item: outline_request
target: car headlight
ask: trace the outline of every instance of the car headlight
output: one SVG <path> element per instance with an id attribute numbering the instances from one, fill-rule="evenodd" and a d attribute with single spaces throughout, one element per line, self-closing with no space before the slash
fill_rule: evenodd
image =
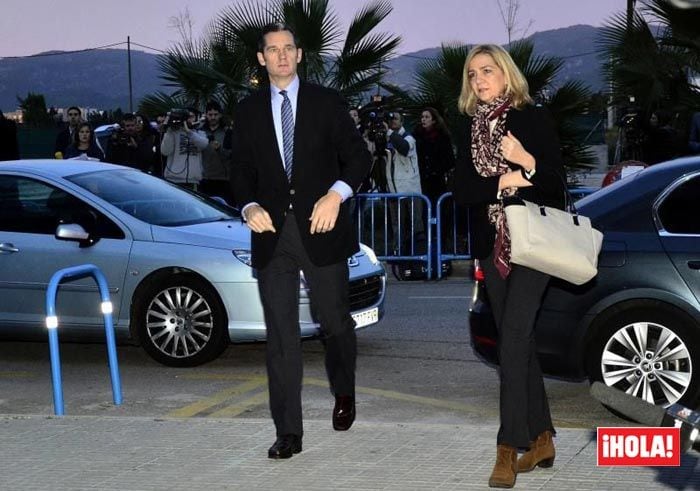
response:
<path id="1" fill-rule="evenodd" d="M 250 267 L 252 267 L 252 255 L 250 250 L 244 249 L 236 249 L 232 251 L 232 252 L 235 257 L 240 261 Z"/>
<path id="2" fill-rule="evenodd" d="M 360 244 L 361 251 L 365 253 L 372 264 L 375 265 L 379 263 L 379 261 L 377 257 L 372 248 L 364 244 Z"/>

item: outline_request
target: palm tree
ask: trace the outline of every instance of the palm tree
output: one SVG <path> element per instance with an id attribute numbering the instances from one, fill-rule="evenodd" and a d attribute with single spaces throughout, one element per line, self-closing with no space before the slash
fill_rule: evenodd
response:
<path id="1" fill-rule="evenodd" d="M 604 60 L 606 76 L 612 88 L 613 101 L 620 106 L 628 105 L 631 97 L 645 116 L 658 109 L 663 108 L 674 113 L 684 113 L 700 104 L 700 96 L 697 89 L 689 79 L 689 74 L 700 71 L 700 40 L 697 34 L 700 23 L 700 10 L 680 10 L 664 0 L 645 0 L 641 12 L 635 12 L 629 24 L 625 13 L 620 13 L 612 17 L 603 28 L 598 42 L 600 55 Z"/>
<path id="2" fill-rule="evenodd" d="M 201 106 L 210 98 L 219 99 L 227 109 L 231 109 L 235 102 L 266 79 L 266 73 L 257 62 L 258 38 L 263 26 L 279 20 L 291 26 L 296 34 L 303 52 L 303 59 L 299 66 L 299 77 L 336 89 L 351 103 L 357 103 L 367 89 L 380 81 L 384 72 L 383 67 L 401 42 L 399 36 L 375 32 L 376 28 L 393 10 L 388 0 L 374 0 L 362 8 L 355 16 L 341 45 L 342 38 L 339 20 L 329 7 L 329 0 L 270 0 L 267 4 L 253 0 L 244 0 L 223 10 L 212 22 L 204 39 L 198 43 L 181 43 L 170 50 L 159 64 L 166 84 L 176 89 L 173 96 L 186 101 L 188 105 Z M 145 103 L 150 110 L 169 100 L 162 93 L 147 97 Z"/>
<path id="3" fill-rule="evenodd" d="M 535 56 L 532 42 L 523 40 L 512 43 L 509 48 L 511 56 L 527 80 L 531 94 L 549 108 L 557 124 L 565 163 L 569 168 L 586 167 L 593 163 L 593 156 L 581 141 L 574 123 L 575 118 L 585 112 L 589 91 L 579 82 L 568 82 L 548 96 L 552 82 L 562 67 L 562 61 L 553 57 Z M 394 104 L 403 108 L 407 115 L 416 119 L 423 107 L 432 106 L 442 113 L 453 134 L 465 131 L 466 119 L 458 112 L 457 103 L 461 89 L 463 69 L 470 47 L 466 45 L 443 45 L 436 58 L 422 61 L 419 65 L 415 77 L 415 90 L 411 93 L 393 86 L 386 87 L 392 95 Z"/>

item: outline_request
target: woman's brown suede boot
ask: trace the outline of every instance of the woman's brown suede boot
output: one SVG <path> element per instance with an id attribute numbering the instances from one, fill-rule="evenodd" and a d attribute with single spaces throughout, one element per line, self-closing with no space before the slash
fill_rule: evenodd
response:
<path id="1" fill-rule="evenodd" d="M 517 466 L 517 472 L 527 472 L 531 471 L 537 466 L 548 468 L 553 465 L 555 456 L 555 450 L 552 437 L 552 431 L 546 430 L 539 435 L 535 441 L 531 443 L 529 450 L 518 459 Z"/>
<path id="2" fill-rule="evenodd" d="M 518 453 L 516 448 L 508 445 L 497 445 L 497 457 L 496 462 L 489 480 L 489 487 L 504 488 L 512 488 L 515 483 L 517 471 L 517 457 Z"/>

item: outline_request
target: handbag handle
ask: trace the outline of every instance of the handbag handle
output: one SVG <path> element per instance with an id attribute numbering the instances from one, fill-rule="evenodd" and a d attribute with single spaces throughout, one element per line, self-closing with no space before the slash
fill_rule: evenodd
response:
<path id="1" fill-rule="evenodd" d="M 571 194 L 566 183 L 565 177 L 558 173 L 557 173 L 563 186 L 564 192 L 564 209 L 573 215 L 578 215 L 578 212 Z M 521 173 L 523 177 L 527 180 L 524 169 L 525 168 L 521 167 Z"/>
<path id="2" fill-rule="evenodd" d="M 565 210 L 574 215 L 579 215 L 577 210 L 572 196 L 569 190 L 564 177 L 560 173 L 559 176 L 564 188 L 565 199 L 564 200 Z"/>

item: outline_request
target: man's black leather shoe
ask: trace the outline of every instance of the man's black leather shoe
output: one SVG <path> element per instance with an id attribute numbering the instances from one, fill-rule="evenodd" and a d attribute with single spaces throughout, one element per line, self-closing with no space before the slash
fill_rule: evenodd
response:
<path id="1" fill-rule="evenodd" d="M 286 459 L 292 457 L 293 454 L 300 453 L 302 450 L 302 440 L 301 436 L 289 434 L 287 435 L 278 436 L 275 442 L 268 451 L 268 457 L 272 459 Z"/>
<path id="2" fill-rule="evenodd" d="M 351 427 L 355 419 L 355 400 L 353 396 L 336 396 L 336 400 L 332 419 L 334 431 L 346 431 Z"/>

